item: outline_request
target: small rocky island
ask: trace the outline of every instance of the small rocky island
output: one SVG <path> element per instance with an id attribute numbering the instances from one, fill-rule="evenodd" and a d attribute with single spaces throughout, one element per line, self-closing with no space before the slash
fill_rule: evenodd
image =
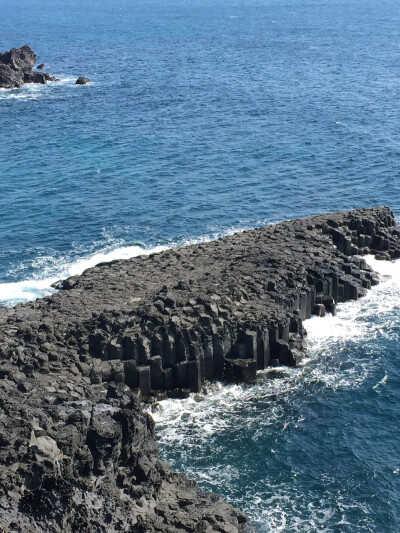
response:
<path id="1" fill-rule="evenodd" d="M 246 380 L 254 378 L 256 371 L 272 365 L 297 365 L 305 348 L 303 321 L 313 314 L 335 313 L 336 303 L 360 298 L 379 280 L 360 256 L 371 252 L 384 261 L 400 257 L 400 231 L 389 208 L 379 207 L 310 217 L 248 231 L 205 244 L 173 249 L 157 254 L 104 263 L 60 283 L 58 293 L 30 303 L 0 309 L 0 531 L 7 533 L 31 531 L 47 533 L 154 532 L 242 533 L 252 531 L 243 513 L 230 506 L 219 496 L 202 491 L 197 484 L 159 460 L 152 418 L 144 412 L 140 402 L 153 394 L 179 396 L 201 391 L 205 380 Z"/>
<path id="2" fill-rule="evenodd" d="M 30 47 L 26 45 L 18 49 L 13 48 L 9 51 L 0 54 L 0 88 L 11 89 L 19 88 L 26 83 L 30 83 L 45 84 L 49 81 L 60 81 L 46 73 L 34 71 L 33 68 L 36 63 L 36 55 Z M 43 69 L 45 65 L 41 64 L 38 68 Z"/>

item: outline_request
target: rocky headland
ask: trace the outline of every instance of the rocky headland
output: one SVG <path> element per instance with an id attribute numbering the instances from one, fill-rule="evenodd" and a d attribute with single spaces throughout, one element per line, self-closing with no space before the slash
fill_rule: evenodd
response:
<path id="1" fill-rule="evenodd" d="M 154 394 L 180 396 L 201 390 L 206 380 L 245 380 L 253 378 L 257 370 L 280 364 L 296 366 L 304 351 L 304 320 L 315 314 L 335 313 L 335 303 L 359 298 L 379 280 L 360 256 L 371 252 L 382 260 L 400 257 L 400 231 L 390 210 L 384 206 L 294 220 L 241 233 L 212 242 L 168 250 L 162 253 L 102 264 L 59 283 L 59 291 L 48 297 L 0 311 L 0 531 L 9 532 L 210 532 L 233 533 L 251 531 L 244 515 L 216 495 L 204 492 L 184 475 L 173 472 L 168 464 L 159 461 L 151 417 L 143 411 L 140 401 Z"/>
<path id="2" fill-rule="evenodd" d="M 36 62 L 36 55 L 28 45 L 17 49 L 13 48 L 9 51 L 0 54 L 0 88 L 11 89 L 19 88 L 26 83 L 30 83 L 45 84 L 49 81 L 59 81 L 55 78 L 46 73 L 32 70 Z M 45 68 L 44 63 L 37 67 L 41 69 Z"/>

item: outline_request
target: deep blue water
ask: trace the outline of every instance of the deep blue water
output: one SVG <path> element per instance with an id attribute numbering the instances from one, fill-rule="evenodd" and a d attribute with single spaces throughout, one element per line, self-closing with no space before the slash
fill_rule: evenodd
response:
<path id="1" fill-rule="evenodd" d="M 155 413 L 163 456 L 172 461 L 175 468 L 197 478 L 206 489 L 223 492 L 233 503 L 245 510 L 259 533 L 286 532 L 380 532 L 398 532 L 400 524 L 400 448 L 398 436 L 398 417 L 400 397 L 399 345 L 400 333 L 400 262 L 390 266 L 392 276 L 360 302 L 341 305 L 337 317 L 315 318 L 306 323 L 311 360 L 299 369 L 282 368 L 260 373 L 256 385 L 210 386 L 208 394 L 181 401 L 172 400 L 161 402 L 162 410 Z"/>
<path id="2" fill-rule="evenodd" d="M 392 0 L 177 0 L 173 1 L 79 0 L 0 0 L 0 51 L 28 43 L 61 83 L 0 93 L 0 302 L 7 305 L 48 293 L 50 282 L 108 258 L 131 255 L 150 249 L 206 239 L 271 222 L 333 210 L 387 203 L 400 216 L 399 178 L 400 156 L 400 3 Z M 400 468 L 396 416 L 399 406 L 400 382 L 398 339 L 400 323 L 394 299 L 388 309 L 365 313 L 364 323 L 377 326 L 375 339 L 339 343 L 321 334 L 326 346 L 315 350 L 315 361 L 298 374 L 262 380 L 253 390 L 239 389 L 243 399 L 233 417 L 237 425 L 200 446 L 212 446 L 213 453 L 202 455 L 196 442 L 182 449 L 180 460 L 162 432 L 165 455 L 205 484 L 224 494 L 250 514 L 259 531 L 362 531 L 395 532 L 400 530 L 400 491 L 396 469 Z M 329 364 L 338 371 L 338 387 L 308 380 L 315 370 L 328 376 Z M 73 83 L 80 74 L 91 78 L 92 85 L 77 88 Z M 351 372 L 353 386 L 341 385 L 340 375 Z M 388 380 L 374 390 L 373 386 L 386 374 Z M 295 418 L 307 420 L 294 429 Z M 270 387 L 277 387 L 276 398 L 271 398 Z"/>

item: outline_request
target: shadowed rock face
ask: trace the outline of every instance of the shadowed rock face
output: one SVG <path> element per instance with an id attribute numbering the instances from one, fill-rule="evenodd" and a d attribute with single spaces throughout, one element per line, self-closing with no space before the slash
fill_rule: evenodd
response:
<path id="1" fill-rule="evenodd" d="M 22 86 L 24 82 L 24 73 L 28 74 L 32 73 L 32 69 L 36 62 L 36 55 L 29 46 L 26 45 L 18 49 L 14 48 L 7 52 L 0 54 L 0 87 L 5 88 L 18 88 Z"/>
<path id="2" fill-rule="evenodd" d="M 19 88 L 25 83 L 36 83 L 45 84 L 49 81 L 56 81 L 56 78 L 52 77 L 48 74 L 36 72 L 32 70 L 36 62 L 36 55 L 29 46 L 26 45 L 18 49 L 14 48 L 9 51 L 4 53 L 0 53 L 0 88 L 4 88 L 8 89 Z"/>
<path id="3" fill-rule="evenodd" d="M 90 83 L 90 79 L 89 79 L 85 77 L 79 77 L 76 81 L 76 85 L 85 85 L 89 83 Z"/>
<path id="4" fill-rule="evenodd" d="M 222 498 L 200 491 L 196 484 L 183 475 L 174 473 L 168 464 L 158 461 L 156 444 L 153 437 L 153 422 L 150 416 L 143 413 L 135 395 L 112 385 L 98 388 L 89 387 L 82 377 L 75 376 L 67 370 L 62 376 L 44 375 L 29 380 L 20 375 L 21 381 L 16 385 L 17 376 L 3 379 L 0 395 L 0 525 L 8 532 L 60 532 L 65 533 L 179 531 L 251 531 L 246 525 L 244 515 L 224 502 Z"/>
<path id="5" fill-rule="evenodd" d="M 172 396 L 199 390 L 205 379 L 251 379 L 257 370 L 276 363 L 296 366 L 303 352 L 303 319 L 335 311 L 335 303 L 360 297 L 378 280 L 359 255 L 372 252 L 384 259 L 400 257 L 400 231 L 389 208 L 380 207 L 307 218 L 245 232 L 210 243 L 165 251 L 158 254 L 103 264 L 61 283 L 62 290 L 50 297 L 9 309 L 0 309 L 0 523 L 7 531 L 86 532 L 120 531 L 149 532 L 156 531 L 249 532 L 245 517 L 217 496 L 201 492 L 197 485 L 158 460 L 152 419 L 142 411 L 138 399 L 155 391 L 165 391 Z"/>
<path id="6" fill-rule="evenodd" d="M 14 48 L 7 52 L 0 54 L 0 62 L 8 66 L 15 71 L 27 72 L 31 71 L 33 67 L 36 62 L 36 55 L 29 46 L 26 45 L 18 49 Z"/>

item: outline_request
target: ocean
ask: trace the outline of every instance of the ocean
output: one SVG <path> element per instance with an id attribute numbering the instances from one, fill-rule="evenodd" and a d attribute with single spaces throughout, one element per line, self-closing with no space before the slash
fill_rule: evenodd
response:
<path id="1" fill-rule="evenodd" d="M 104 261 L 212 239 L 278 221 L 331 211 L 388 204 L 400 220 L 400 109 L 397 102 L 400 92 L 400 4 L 392 0 L 137 0 L 19 0 L 13 3 L 1 0 L 0 51 L 29 44 L 59 82 L 0 92 L 0 304 L 8 306 L 52 293 L 51 283 Z M 161 410 L 154 413 L 162 457 L 197 480 L 204 489 L 217 491 L 248 514 L 257 532 L 364 532 L 393 533 L 400 530 L 400 457 L 397 414 L 400 406 L 399 314 L 400 263 L 373 263 L 382 273 L 382 283 L 358 302 L 341 305 L 337 316 L 306 321 L 310 356 L 302 368 L 262 371 L 254 385 L 209 385 L 208 394 L 161 403 Z M 79 75 L 91 78 L 91 85 L 80 87 L 73 84 Z"/>

